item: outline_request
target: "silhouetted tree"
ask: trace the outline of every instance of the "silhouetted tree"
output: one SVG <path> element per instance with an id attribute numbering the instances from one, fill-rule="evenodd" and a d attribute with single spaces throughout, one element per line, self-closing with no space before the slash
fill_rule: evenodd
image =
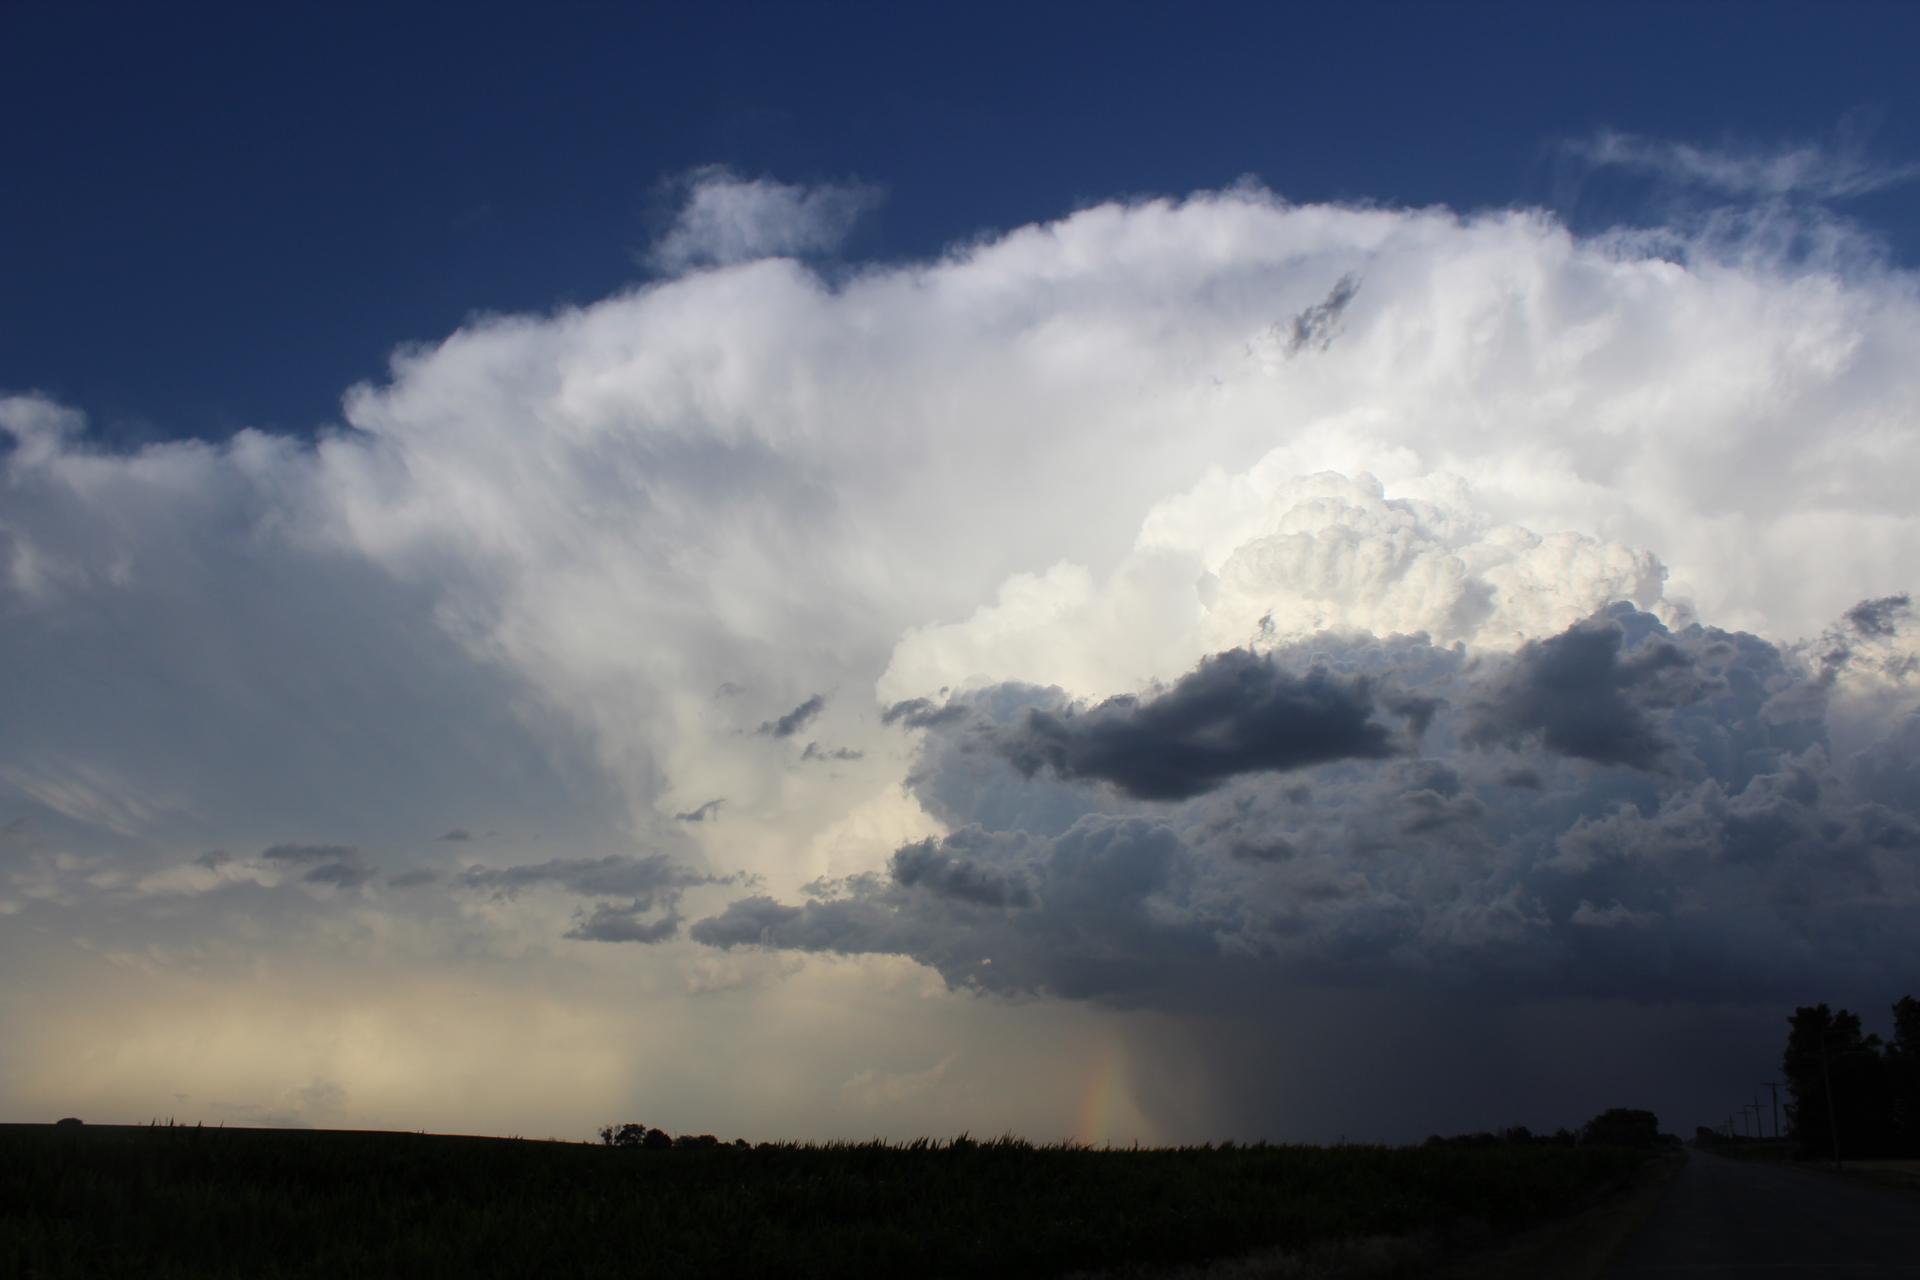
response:
<path id="1" fill-rule="evenodd" d="M 1891 1139 L 1894 1147 L 1901 1155 L 1920 1154 L 1920 1000 L 1907 995 L 1893 1006 L 1894 1034 L 1886 1054 L 1890 1104 Z"/>
<path id="2" fill-rule="evenodd" d="M 1660 1136 L 1657 1116 L 1652 1111 L 1624 1108 L 1612 1108 L 1586 1122 L 1581 1134 L 1581 1141 L 1585 1143 L 1650 1149 L 1659 1144 Z"/>
<path id="3" fill-rule="evenodd" d="M 639 1123 L 629 1123 L 617 1126 L 611 1125 L 603 1126 L 598 1132 L 603 1145 L 623 1147 L 650 1149 L 664 1149 L 673 1146 L 673 1139 L 660 1129 L 651 1129 Z"/>
<path id="4" fill-rule="evenodd" d="M 1835 1012 L 1824 1004 L 1798 1007 L 1789 1021 L 1790 1030 L 1782 1065 L 1792 1099 L 1787 1108 L 1799 1152 L 1804 1156 L 1863 1156 L 1881 1153 L 1891 1146 L 1893 1101 L 1889 1091 L 1890 1076 L 1880 1037 L 1865 1033 L 1858 1015 L 1844 1008 Z"/>

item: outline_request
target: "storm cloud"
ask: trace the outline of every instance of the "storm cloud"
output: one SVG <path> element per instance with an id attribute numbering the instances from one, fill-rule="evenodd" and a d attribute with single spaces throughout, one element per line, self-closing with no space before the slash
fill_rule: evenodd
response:
<path id="1" fill-rule="evenodd" d="M 1654 768 L 1669 745 L 1655 728 L 1649 712 L 1694 700 L 1700 695 L 1690 655 L 1661 635 L 1652 635 L 1627 652 L 1625 631 L 1616 618 L 1635 618 L 1630 607 L 1622 612 L 1524 646 L 1480 710 L 1469 736 L 1477 742 L 1516 741 L 1523 735 L 1537 732 L 1547 749 L 1605 764 L 1623 764 L 1644 769 Z"/>
<path id="2" fill-rule="evenodd" d="M 598 903 L 590 913 L 577 913 L 574 926 L 563 936 L 575 940 L 648 944 L 663 942 L 676 935 L 682 922 L 678 913 L 670 909 L 650 920 L 643 918 L 654 911 L 655 905 L 651 898 L 638 898 L 623 906 L 612 903 Z"/>
<path id="3" fill-rule="evenodd" d="M 966 694 L 967 714 L 928 727 L 912 785 L 957 831 L 897 848 L 885 873 L 819 884 L 797 905 L 758 896 L 693 926 L 691 937 L 708 945 L 911 956 L 963 990 L 1077 996 L 1124 1007 L 1254 1009 L 1270 986 L 1365 980 L 1384 989 L 1473 988 L 1517 1000 L 1556 990 L 1610 1000 L 1721 999 L 1767 991 L 1782 1000 L 1813 972 L 1838 985 L 1920 963 L 1920 786 L 1889 784 L 1884 771 L 1920 720 L 1894 721 L 1892 735 L 1836 761 L 1827 729 L 1818 646 L 1796 655 L 1748 635 L 1694 625 L 1677 632 L 1622 605 L 1509 654 L 1467 661 L 1422 639 L 1315 637 L 1266 652 L 1216 655 L 1154 700 L 1118 699 L 1089 711 L 1040 711 L 1023 703 L 1056 696 L 1019 685 Z M 1312 682 L 1285 673 L 1307 661 L 1334 698 L 1342 733 L 1362 750 L 1243 752 L 1241 724 L 1288 716 Z M 1430 715 L 1423 756 L 1394 750 L 1359 693 L 1390 683 Z M 1067 759 L 1103 762 L 1040 767 L 1007 743 L 1059 743 L 1075 732 L 1124 745 Z M 1183 782 L 1094 791 L 1087 778 L 1128 779 L 1137 759 Z"/>
<path id="4" fill-rule="evenodd" d="M 1231 650 L 1208 659 L 1164 693 L 1146 700 L 1124 694 L 1085 710 L 1029 711 L 1018 727 L 995 735 L 993 747 L 1029 777 L 1045 768 L 1064 780 L 1107 781 L 1129 795 L 1147 799 L 1185 799 L 1245 773 L 1287 771 L 1335 759 L 1384 757 L 1394 750 L 1390 729 L 1374 719 L 1375 701 L 1365 679 L 1340 679 L 1317 667 L 1298 677 L 1267 657 Z"/>
<path id="5" fill-rule="evenodd" d="M 901 954 L 933 967 L 955 986 L 1009 993 L 1046 993 L 1132 1003 L 1168 985 L 1175 959 L 1204 960 L 1220 952 L 1205 920 L 1163 921 L 1154 916 L 1154 899 L 1191 872 L 1177 836 L 1165 825 L 1142 819 L 1089 817 L 1053 839 L 973 828 L 896 850 L 886 875 L 820 886 L 818 894 L 800 905 L 785 905 L 765 896 L 745 899 L 692 927 L 693 940 L 717 947 L 757 946 L 851 954 Z"/>
<path id="6" fill-rule="evenodd" d="M 0 754 L 0 1024 L 36 1029 L 6 1042 L 0 1095 L 23 1114 L 145 1113 L 153 1089 L 200 1089 L 210 1043 L 254 1046 L 221 1061 L 235 1095 L 270 1101 L 310 1079 L 341 1080 L 351 1123 L 585 1133 L 646 1086 L 685 1105 L 676 1127 L 825 1135 L 846 1128 L 840 1082 L 919 1072 L 965 1045 L 941 1087 L 887 1123 L 1057 1132 L 1094 1064 L 1123 1060 L 1141 1137 L 1406 1135 L 1378 1117 L 1433 1059 L 1458 1124 L 1508 1123 L 1528 1083 L 1739 1023 L 1771 1052 L 1783 1001 L 1876 998 L 1918 969 L 1914 836 L 1920 743 L 1908 593 L 1920 539 L 1910 488 L 1920 303 L 1866 240 L 1824 219 L 1792 251 L 1688 231 L 1581 235 L 1544 213 L 1293 204 L 1258 187 L 1091 206 L 918 261 L 828 273 L 790 256 L 832 252 L 856 205 L 714 173 L 635 287 L 548 314 L 478 317 L 346 391 L 339 421 L 307 437 L 256 430 L 128 448 L 47 395 L 0 396 L 0 671 L 11 673 Z M 1704 1052 L 1691 1098 L 1724 1088 Z M 432 842 L 453 818 L 484 840 Z"/>
<path id="7" fill-rule="evenodd" d="M 1002 907 L 1031 905 L 1032 890 L 1024 877 L 1014 876 L 966 853 L 973 841 L 962 836 L 936 841 L 931 838 L 897 850 L 890 861 L 892 881 L 905 888 L 923 887 L 935 894 L 983 906 Z"/>

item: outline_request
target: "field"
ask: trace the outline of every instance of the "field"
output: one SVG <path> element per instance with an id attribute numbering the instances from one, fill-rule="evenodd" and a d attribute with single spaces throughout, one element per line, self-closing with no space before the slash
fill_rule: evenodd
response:
<path id="1" fill-rule="evenodd" d="M 1134 1151 L 1032 1146 L 1018 1140 L 663 1150 L 412 1134 L 180 1128 L 0 1126 L 0 1276 L 27 1277 L 642 1275 L 650 1277 L 1049 1276 L 1114 1269 L 1131 1274 L 1263 1250 L 1307 1250 L 1343 1240 L 1419 1236 L 1443 1249 L 1484 1243 L 1567 1211 L 1624 1181 L 1645 1157 L 1625 1149 L 1528 1144 L 1410 1148 L 1233 1146 Z"/>

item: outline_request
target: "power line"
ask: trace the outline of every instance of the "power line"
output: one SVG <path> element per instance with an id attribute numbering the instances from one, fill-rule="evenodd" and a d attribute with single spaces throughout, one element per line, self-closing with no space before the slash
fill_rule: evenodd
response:
<path id="1" fill-rule="evenodd" d="M 1772 1097 L 1774 1138 L 1781 1138 L 1779 1116 L 1779 1104 L 1778 1091 L 1783 1085 L 1779 1082 L 1761 1082 L 1761 1087 L 1766 1087 L 1771 1091 Z"/>

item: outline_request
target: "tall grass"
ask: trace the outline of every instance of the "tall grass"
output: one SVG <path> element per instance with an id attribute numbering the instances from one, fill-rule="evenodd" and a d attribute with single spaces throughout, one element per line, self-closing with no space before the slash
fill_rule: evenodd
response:
<path id="1" fill-rule="evenodd" d="M 649 1151 L 560 1143 L 382 1133 L 95 1127 L 64 1131 L 26 1126 L 0 1130 L 0 1275 L 26 1277 L 645 1275 L 650 1277 L 1055 1276 L 1078 1270 L 1189 1262 L 1271 1248 L 1307 1248 L 1333 1239 L 1514 1229 L 1566 1209 L 1629 1172 L 1641 1157 L 1614 1149 L 1529 1145 L 1459 1148 L 1237 1146 L 1125 1151 L 1031 1144 L 1013 1137 Z"/>

